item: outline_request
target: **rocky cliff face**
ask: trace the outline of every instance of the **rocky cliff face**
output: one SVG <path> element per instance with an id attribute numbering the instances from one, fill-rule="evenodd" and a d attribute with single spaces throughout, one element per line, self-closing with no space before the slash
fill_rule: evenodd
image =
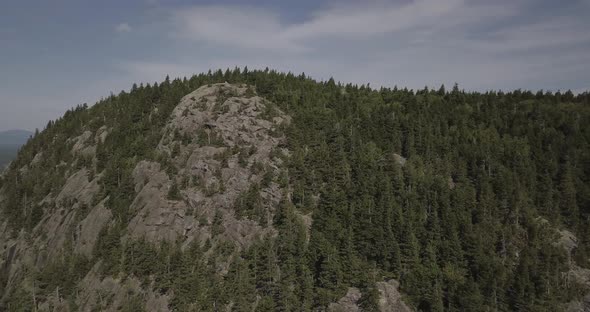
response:
<path id="1" fill-rule="evenodd" d="M 151 243 L 178 242 L 185 248 L 195 241 L 201 246 L 207 244 L 209 252 L 224 242 L 232 242 L 236 247 L 231 254 L 216 260 L 219 274 L 226 274 L 232 254 L 248 248 L 258 239 L 276 235 L 272 220 L 279 202 L 289 191 L 279 185 L 284 159 L 290 152 L 284 148 L 284 136 L 281 131 L 290 121 L 290 117 L 268 101 L 256 95 L 252 86 L 222 83 L 204 86 L 184 96 L 171 114 L 166 125 L 161 131 L 161 138 L 156 151 L 163 161 L 139 160 L 131 173 L 135 195 L 129 207 L 131 218 L 125 228 L 121 230 L 121 241 L 141 239 Z M 105 125 L 94 131 L 87 130 L 67 141 L 71 159 L 83 159 L 89 164 L 88 168 L 63 161 L 65 180 L 61 189 L 48 193 L 38 205 L 45 207 L 41 219 L 31 231 L 15 231 L 6 220 L 0 223 L 0 265 L 6 286 L 1 298 L 22 287 L 33 293 L 34 304 L 37 311 L 68 310 L 74 306 L 83 311 L 101 310 L 116 311 L 131 297 L 139 295 L 147 300 L 144 307 L 154 311 L 168 311 L 169 295 L 156 292 L 134 277 L 105 276 L 99 272 L 100 262 L 94 259 L 93 251 L 102 232 L 115 222 L 115 215 L 106 205 L 110 195 L 101 193 L 104 172 L 93 172 L 97 162 L 97 145 L 104 143 L 111 131 Z M 75 286 L 74 302 L 67 302 L 60 294 L 59 288 L 42 302 L 36 302 L 35 293 L 38 285 L 26 278 L 27 272 L 41 269 L 58 258 L 63 257 L 64 252 L 85 256 L 90 269 Z M 400 299 L 394 282 L 378 284 L 382 297 L 382 311 L 409 311 Z M 243 198 L 250 195 L 258 198 L 259 204 L 254 207 L 242 207 Z M 18 169 L 24 172 L 37 165 L 44 156 L 40 151 L 31 163 Z M 357 311 L 342 300 L 332 307 L 336 310 Z M 7 203 L 0 190 L 0 204 Z M 303 222 L 309 225 L 311 216 L 305 216 Z M 349 305 L 355 306 L 354 297 Z"/>
<path id="2" fill-rule="evenodd" d="M 185 96 L 174 110 L 158 147 L 161 153 L 168 156 L 176 171 L 172 177 L 161 170 L 157 162 L 140 162 L 133 172 L 137 196 L 131 205 L 131 209 L 135 215 L 128 228 L 129 236 L 144 237 L 151 241 L 175 240 L 182 236 L 186 244 L 196 239 L 204 241 L 211 237 L 211 223 L 216 213 L 221 214 L 223 219 L 223 237 L 238 243 L 239 247 L 247 247 L 254 237 L 258 237 L 272 231 L 272 227 L 264 228 L 255 221 L 238 217 L 233 209 L 238 196 L 255 185 L 260 185 L 265 174 L 278 175 L 281 158 L 271 156 L 272 151 L 276 154 L 285 153 L 278 147 L 284 137 L 274 137 L 272 133 L 290 119 L 277 109 L 275 118 L 262 117 L 267 107 L 264 99 L 255 96 L 245 97 L 246 87 L 220 84 L 209 87 L 203 87 Z M 277 184 L 272 181 L 258 190 L 265 202 L 264 212 L 267 223 L 282 194 Z M 173 193 L 170 197 L 171 188 L 179 189 Z M 198 140 L 187 140 L 196 136 Z"/>
<path id="3" fill-rule="evenodd" d="M 565 280 L 567 284 L 577 284 L 581 285 L 587 289 L 590 287 L 590 269 L 579 267 L 571 257 L 578 247 L 578 239 L 573 233 L 567 230 L 560 230 L 558 239 L 555 244 L 567 251 L 567 260 L 569 269 L 565 274 Z M 572 301 L 566 305 L 565 310 L 569 312 L 579 312 L 590 311 L 590 293 L 588 293 L 581 298 Z"/>

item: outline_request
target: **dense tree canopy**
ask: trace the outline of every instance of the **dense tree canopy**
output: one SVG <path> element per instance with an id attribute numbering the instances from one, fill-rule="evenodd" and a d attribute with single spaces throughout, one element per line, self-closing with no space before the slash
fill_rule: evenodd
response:
<path id="1" fill-rule="evenodd" d="M 362 306 L 369 312 L 376 308 L 375 281 L 398 278 L 409 303 L 421 311 L 556 311 L 583 291 L 580 285 L 565 282 L 563 273 L 569 269 L 565 252 L 556 244 L 556 229 L 569 229 L 580 238 L 574 259 L 578 265 L 590 268 L 590 94 L 513 91 L 465 92 L 455 86 L 450 90 L 373 89 L 368 86 L 315 81 L 302 74 L 298 76 L 270 71 L 237 70 L 211 73 L 149 85 L 134 85 L 131 91 L 109 96 L 90 107 L 81 104 L 34 136 L 22 150 L 0 182 L 6 194 L 2 213 L 16 229 L 31 229 L 41 220 L 45 208 L 38 204 L 45 195 L 62 187 L 67 163 L 89 168 L 84 159 L 71 159 L 71 139 L 87 129 L 95 131 L 104 125 L 113 130 L 97 148 L 97 164 L 92 174 L 103 174 L 100 199 L 108 195 L 107 207 L 116 215 L 117 224 L 104 229 L 93 256 L 101 260 L 104 275 L 125 274 L 157 281 L 152 284 L 162 293 L 174 294 L 170 305 L 180 311 L 214 311 L 229 303 L 237 311 L 291 311 L 318 310 L 343 296 L 351 285 L 363 290 Z M 135 194 L 130 172 L 140 160 L 149 159 L 167 163 L 153 152 L 166 122 L 181 97 L 202 85 L 223 81 L 252 84 L 258 94 L 273 102 L 294 118 L 288 129 L 284 129 L 291 154 L 286 163 L 284 187 L 291 193 L 277 208 L 272 223 L 278 235 L 264 238 L 232 259 L 227 275 L 218 274 L 206 245 L 180 250 L 179 244 L 167 243 L 155 247 L 144 241 L 121 243 L 122 230 L 132 216 L 128 208 Z M 89 268 L 88 259 L 71 256 L 46 268 L 38 279 L 47 293 L 57 287 L 71 294 L 73 285 Z M 236 202 L 236 214 L 262 223 L 266 222 L 256 184 Z M 43 158 L 26 173 L 21 170 L 42 150 Z M 14 306 L 30 304 L 19 299 L 31 294 L 13 293 Z M 301 216 L 310 212 L 313 220 L 310 230 L 302 223 Z M 234 247 L 230 245 L 215 249 L 212 253 L 226 253 Z M 171 199 L 179 197 L 177 184 L 169 193 Z M 51 277 L 65 266 L 68 276 Z M 129 304 L 130 309 L 140 301 L 132 297 Z M 174 174 L 174 166 L 167 166 L 168 174 Z"/>

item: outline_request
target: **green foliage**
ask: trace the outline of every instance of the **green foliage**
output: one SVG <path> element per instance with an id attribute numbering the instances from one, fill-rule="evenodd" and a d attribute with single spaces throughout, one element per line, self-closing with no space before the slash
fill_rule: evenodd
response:
<path id="1" fill-rule="evenodd" d="M 20 229 L 30 232 L 47 213 L 57 207 L 37 205 L 49 194 L 59 193 L 68 175 L 79 169 L 88 169 L 90 178 L 100 177 L 101 192 L 96 201 L 105 199 L 116 220 L 101 231 L 93 256 L 102 260 L 102 275 L 137 275 L 147 285 L 153 279 L 159 292 L 173 295 L 170 306 L 176 310 L 219 310 L 231 304 L 234 310 L 319 311 L 345 294 L 350 285 L 363 289 L 363 310 L 375 310 L 375 281 L 385 278 L 398 278 L 410 304 L 423 311 L 502 311 L 513 310 L 554 311 L 583 292 L 577 285 L 565 283 L 567 259 L 563 251 L 555 246 L 551 228 L 568 228 L 580 238 L 573 258 L 580 266 L 589 267 L 590 221 L 590 95 L 526 91 L 469 93 L 455 87 L 449 90 L 372 89 L 368 86 L 314 81 L 303 75 L 233 69 L 137 87 L 106 98 L 90 108 L 81 104 L 28 140 L 2 179 L 3 196 L 2 215 L 17 233 Z M 236 215 L 277 229 L 277 237 L 263 237 L 247 250 L 238 250 L 220 241 L 223 237 L 223 215 L 218 210 L 211 225 L 212 238 L 204 245 L 182 249 L 175 243 L 155 247 L 144 241 L 122 243 L 123 230 L 134 215 L 128 208 L 136 194 L 131 172 L 140 160 L 157 160 L 175 182 L 178 169 L 166 156 L 155 153 L 168 118 L 181 97 L 198 87 L 224 81 L 249 84 L 248 97 L 257 94 L 270 101 L 261 115 L 271 119 L 279 108 L 293 117 L 291 123 L 280 130 L 288 139 L 279 147 L 288 149 L 290 156 L 272 155 L 285 161 L 276 180 L 284 190 L 288 186 L 291 198 L 268 210 L 259 192 L 275 178 L 260 162 L 252 162 L 251 171 L 265 178 L 240 195 L 235 203 Z M 71 153 L 73 138 L 88 130 L 95 132 L 103 126 L 109 133 L 96 149 L 96 163 Z M 47 287 L 72 288 L 68 281 L 52 276 L 61 269 L 74 281 L 81 275 L 62 265 L 75 266 L 76 260 L 66 258 L 48 266 L 40 278 Z M 30 291 L 19 287 L 7 303 L 22 310 L 32 309 Z M 195 135 L 195 144 L 223 146 L 223 141 L 214 130 L 202 128 Z M 238 164 L 245 168 L 257 147 L 245 147 L 219 156 L 222 163 L 229 166 L 228 158 L 238 152 Z M 213 260 L 206 257 L 209 247 L 231 259 L 226 277 L 219 274 Z M 197 176 L 190 181 L 210 196 L 223 191 L 224 186 L 210 183 Z M 187 179 L 172 184 L 170 199 L 179 199 L 178 189 L 188 187 Z M 301 215 L 311 213 L 313 221 L 309 229 L 302 225 Z M 131 297 L 125 309 L 140 309 L 139 298 Z M 220 94 L 219 111 L 230 94 Z M 34 166 L 31 161 L 39 152 L 44 156 Z M 178 134 L 185 146 L 193 139 Z M 175 155 L 181 153 L 180 145 L 172 150 Z"/>
<path id="2" fill-rule="evenodd" d="M 261 114 L 260 113 L 260 118 L 273 121 L 272 120 L 273 118 L 278 116 L 279 114 L 274 104 L 269 102 L 264 102 L 264 108 Z"/>
<path id="3" fill-rule="evenodd" d="M 239 153 L 238 156 L 238 163 L 242 168 L 246 168 L 248 164 L 247 159 L 247 158 L 249 155 L 248 149 L 244 148 L 242 148 Z"/>
<path id="4" fill-rule="evenodd" d="M 37 296 L 41 297 L 51 294 L 55 289 L 59 289 L 60 295 L 64 298 L 68 298 L 73 295 L 77 283 L 87 274 L 90 269 L 92 264 L 85 256 L 77 254 L 73 254 L 71 250 L 66 250 L 61 258 L 55 259 L 43 268 L 38 276 L 34 287 L 38 287 Z"/>
<path id="5" fill-rule="evenodd" d="M 175 180 L 173 180 L 168 192 L 167 197 L 170 200 L 181 200 L 182 198 L 180 192 L 179 187 Z"/>
<path id="6" fill-rule="evenodd" d="M 125 299 L 123 304 L 121 308 L 120 309 L 121 312 L 142 312 L 147 311 L 147 310 L 144 303 L 145 301 L 141 296 L 137 295 L 130 295 Z"/>
<path id="7" fill-rule="evenodd" d="M 364 287 L 361 297 L 359 301 L 359 305 L 363 311 L 372 312 L 376 312 L 380 311 L 378 303 L 380 296 L 379 292 L 374 285 Z"/>
<path id="8" fill-rule="evenodd" d="M 31 312 L 36 311 L 34 304 L 32 293 L 27 290 L 23 287 L 18 287 L 9 297 L 7 301 L 6 306 L 8 311 L 14 311 Z"/>
<path id="9" fill-rule="evenodd" d="M 115 275 L 120 271 L 121 265 L 121 257 L 123 250 L 121 243 L 121 230 L 119 225 L 111 226 L 106 225 L 100 232 L 93 251 L 93 256 L 99 259 L 102 259 L 101 272 L 104 275 Z"/>
<path id="10" fill-rule="evenodd" d="M 264 226 L 268 224 L 268 213 L 264 206 L 263 199 L 260 194 L 260 187 L 257 183 L 253 183 L 247 191 L 239 195 L 234 204 L 234 208 L 236 212 L 239 217 L 245 217 L 258 222 Z"/>
<path id="11" fill-rule="evenodd" d="M 51 259 L 43 266 L 38 269 L 25 267 L 23 271 L 25 279 L 8 293 L 5 299 L 4 305 L 0 305 L 0 309 L 5 308 L 9 311 L 36 311 L 38 306 L 52 297 L 59 296 L 58 300 L 66 300 L 73 303 L 76 294 L 77 284 L 86 276 L 92 265 L 89 259 L 82 255 L 73 253 L 71 245 L 68 243 L 63 250 L 55 257 Z M 4 287 L 5 280 L 0 280 Z"/>
<path id="12" fill-rule="evenodd" d="M 222 225 L 223 221 L 223 214 L 220 210 L 216 210 L 215 213 L 212 223 L 211 228 L 211 232 L 213 236 L 216 236 L 222 233 L 223 233 L 224 229 Z"/>
<path id="13" fill-rule="evenodd" d="M 163 269 L 161 260 L 157 258 L 158 250 L 151 244 L 142 239 L 132 241 L 126 244 L 123 251 L 124 257 L 122 263 L 122 271 L 128 274 L 132 274 L 135 276 L 144 278 L 150 276 Z"/>

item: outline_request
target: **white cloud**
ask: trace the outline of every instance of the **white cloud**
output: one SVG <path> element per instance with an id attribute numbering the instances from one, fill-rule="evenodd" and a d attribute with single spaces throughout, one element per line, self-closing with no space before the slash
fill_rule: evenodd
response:
<path id="1" fill-rule="evenodd" d="M 282 35 L 283 27 L 280 23 L 278 15 L 270 11 L 259 9 L 241 7 L 205 6 L 199 6 L 174 12 L 174 19 L 177 24 L 178 35 L 185 38 L 225 45 L 235 46 L 254 49 L 275 49 L 301 51 L 301 46 Z"/>
<path id="2" fill-rule="evenodd" d="M 181 76 L 213 69 L 246 65 L 250 68 L 270 68 L 311 74 L 318 79 L 332 76 L 346 82 L 362 83 L 369 82 L 373 85 L 395 85 L 422 88 L 425 84 L 437 88 L 441 83 L 450 84 L 456 82 L 468 89 L 544 88 L 583 87 L 580 83 L 588 75 L 584 45 L 590 46 L 590 37 L 587 33 L 588 22 L 575 16 L 562 16 L 558 14 L 538 20 L 530 10 L 537 4 L 532 0 L 497 1 L 459 0 L 423 0 L 383 1 L 349 3 L 310 12 L 297 22 L 289 22 L 277 12 L 264 8 L 221 5 L 206 6 L 198 5 L 172 10 L 172 41 L 179 46 L 168 58 L 162 58 L 154 62 L 129 62 L 124 65 L 125 70 L 138 76 L 159 79 L 167 74 L 181 73 Z M 195 61 L 195 50 L 199 52 Z"/>
<path id="3" fill-rule="evenodd" d="M 120 23 L 122 24 L 118 24 L 115 28 L 116 32 L 120 33 L 124 33 L 131 32 L 132 30 L 131 26 L 127 23 Z"/>
<path id="4" fill-rule="evenodd" d="M 537 0 L 410 0 L 322 1 L 335 6 L 309 11 L 303 16 L 295 12 L 287 18 L 278 10 L 253 6 L 219 5 L 194 5 L 181 8 L 171 7 L 166 1 L 144 0 L 144 11 L 138 10 L 110 30 L 120 33 L 137 32 L 143 36 L 134 36 L 115 49 L 105 49 L 105 58 L 114 57 L 115 69 L 96 70 L 91 78 L 86 71 L 73 79 L 63 67 L 49 72 L 64 76 L 53 80 L 62 82 L 37 91 L 45 100 L 23 96 L 22 81 L 9 76 L 0 88 L 0 93 L 7 103 L 15 103 L 13 112 L 1 116 L 20 116 L 0 119 L 2 127 L 17 127 L 32 109 L 40 111 L 41 127 L 49 117 L 55 118 L 68 107 L 86 101 L 90 103 L 112 91 L 116 93 L 121 89 L 128 89 L 132 83 L 161 81 L 165 75 L 180 77 L 215 69 L 247 66 L 251 69 L 268 67 L 282 71 L 303 72 L 317 79 L 334 79 L 359 84 L 370 83 L 375 87 L 396 85 L 409 88 L 438 87 L 442 83 L 449 86 L 456 82 L 467 90 L 512 89 L 574 89 L 576 93 L 589 89 L 590 73 L 590 18 L 590 0 L 573 1 L 567 4 L 554 4 L 554 8 L 541 7 Z M 30 48 L 19 43 L 28 36 L 18 36 L 17 28 L 0 29 L 0 42 L 9 48 L 1 50 L 10 60 L 19 46 Z M 71 55 L 83 57 L 72 48 Z M 110 47 L 107 41 L 101 46 Z"/>
<path id="5" fill-rule="evenodd" d="M 351 38 L 376 35 L 398 31 L 431 23 L 459 8 L 463 5 L 463 0 L 451 0 L 447 1 L 433 0 L 417 0 L 404 5 L 396 4 L 369 6 L 358 7 L 336 8 L 316 13 L 313 18 L 303 23 L 288 27 L 285 31 L 285 35 L 293 40 L 332 36 Z"/>
<path id="6" fill-rule="evenodd" d="M 309 41 L 328 39 L 358 40 L 386 34 L 418 29 L 422 31 L 429 30 L 440 30 L 452 26 L 469 24 L 474 22 L 479 23 L 487 19 L 497 19 L 514 14 L 515 4 L 473 4 L 465 0 L 415 0 L 405 4 L 391 3 L 371 5 L 365 3 L 361 6 L 347 6 L 335 7 L 312 13 L 308 19 L 302 22 L 292 24 L 282 23 L 278 14 L 272 11 L 260 8 L 233 6 L 195 6 L 174 11 L 173 16 L 176 34 L 184 38 L 242 48 L 288 52 L 299 52 L 312 50 L 313 45 Z"/>

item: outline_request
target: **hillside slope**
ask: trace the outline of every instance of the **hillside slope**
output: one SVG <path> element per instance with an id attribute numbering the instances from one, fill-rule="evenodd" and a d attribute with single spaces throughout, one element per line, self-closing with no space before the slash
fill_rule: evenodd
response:
<path id="1" fill-rule="evenodd" d="M 589 96 L 566 93 L 464 93 L 456 87 L 451 91 L 380 89 L 314 81 L 302 75 L 235 69 L 133 88 L 89 107 L 79 106 L 29 140 L 3 176 L 0 185 L 0 296 L 0 309 L 12 311 L 220 311 L 394 311 L 525 310 L 550 311 L 582 309 L 588 283 L 581 272 L 588 269 L 589 226 L 590 118 Z M 572 233 L 576 244 L 561 244 L 563 233 Z"/>

